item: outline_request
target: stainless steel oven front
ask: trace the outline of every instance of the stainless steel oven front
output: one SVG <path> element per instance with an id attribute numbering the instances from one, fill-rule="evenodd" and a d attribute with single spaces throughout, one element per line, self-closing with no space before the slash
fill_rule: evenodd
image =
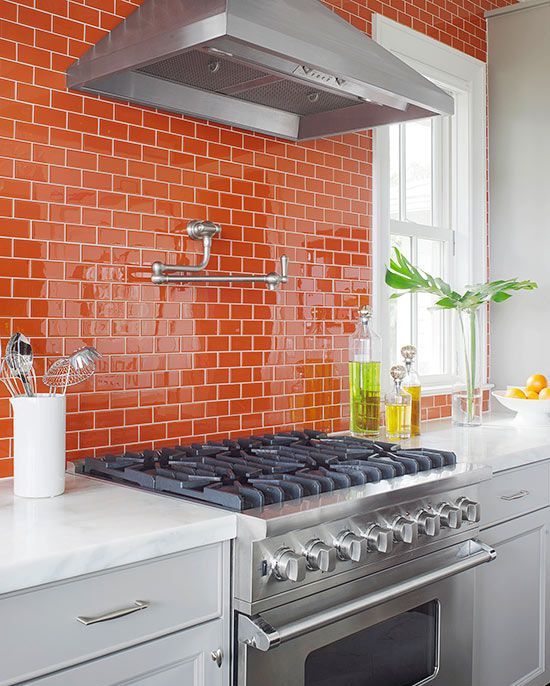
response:
<path id="1" fill-rule="evenodd" d="M 471 686 L 474 567 L 490 561 L 496 555 L 492 549 L 474 540 L 468 540 L 447 548 L 273 608 L 254 616 L 236 614 L 236 682 L 238 686 L 402 686 Z"/>

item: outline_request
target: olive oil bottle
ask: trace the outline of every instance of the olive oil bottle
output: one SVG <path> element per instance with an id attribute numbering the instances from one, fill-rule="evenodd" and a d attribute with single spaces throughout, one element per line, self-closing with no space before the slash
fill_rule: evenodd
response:
<path id="1" fill-rule="evenodd" d="M 390 375 L 394 383 L 394 390 L 386 395 L 385 401 L 386 436 L 391 439 L 406 439 L 411 437 L 411 411 L 412 399 L 411 395 L 402 388 L 402 382 L 407 373 L 405 367 L 401 365 L 394 365 L 390 371 Z"/>
<path id="2" fill-rule="evenodd" d="M 401 348 L 401 352 L 404 362 L 407 374 L 403 381 L 403 388 L 410 394 L 412 399 L 411 414 L 411 436 L 420 436 L 421 406 L 421 385 L 419 376 L 415 368 L 416 348 L 412 345 L 406 345 Z"/>
<path id="3" fill-rule="evenodd" d="M 381 391 L 380 380 L 381 358 L 381 339 L 373 330 L 371 326 L 372 311 L 370 307 L 366 306 L 359 310 L 359 319 L 356 330 L 350 339 L 349 356 L 350 427 L 351 432 L 358 436 L 374 436 L 378 434 L 380 429 L 380 411 Z"/>

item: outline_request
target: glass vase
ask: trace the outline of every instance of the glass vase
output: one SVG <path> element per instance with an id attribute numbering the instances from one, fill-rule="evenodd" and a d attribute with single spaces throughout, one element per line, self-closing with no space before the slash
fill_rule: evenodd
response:
<path id="1" fill-rule="evenodd" d="M 456 320 L 455 324 L 456 336 L 457 367 L 459 381 L 453 386 L 452 399 L 452 418 L 454 423 L 461 426 L 479 426 L 482 422 L 482 399 L 481 376 L 482 355 L 480 345 L 479 319 L 478 308 L 469 310 L 456 310 Z"/>

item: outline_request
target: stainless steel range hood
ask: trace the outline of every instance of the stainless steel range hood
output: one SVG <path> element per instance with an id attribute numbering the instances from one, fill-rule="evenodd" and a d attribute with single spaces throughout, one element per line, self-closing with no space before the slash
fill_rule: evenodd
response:
<path id="1" fill-rule="evenodd" d="M 452 98 L 418 73 L 316 0 L 146 0 L 139 8 L 69 68 L 67 78 L 69 87 L 295 140 L 316 138 L 395 122 L 454 112 Z"/>

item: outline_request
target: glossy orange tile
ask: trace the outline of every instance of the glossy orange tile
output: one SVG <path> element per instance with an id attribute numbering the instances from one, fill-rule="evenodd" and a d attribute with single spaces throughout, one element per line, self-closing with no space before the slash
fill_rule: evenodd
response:
<path id="1" fill-rule="evenodd" d="M 63 74 L 68 65 L 136 6 L 123 0 L 87 0 L 86 4 L 57 0 L 16 1 L 0 4 L 0 217 L 0 335 L 19 327 L 34 337 L 40 369 L 47 363 L 43 355 L 59 355 L 83 344 L 94 344 L 105 354 L 95 378 L 69 394 L 68 447 L 71 457 L 131 446 L 174 443 L 188 439 L 304 424 L 337 430 L 346 426 L 346 345 L 354 310 L 367 299 L 371 279 L 372 139 L 369 131 L 299 144 L 67 90 Z M 510 0 L 431 2 L 419 9 L 394 0 L 367 6 L 363 0 L 346 4 L 344 17 L 364 30 L 371 27 L 372 10 L 400 20 L 480 59 L 485 59 L 486 41 L 483 12 Z M 150 263 L 155 259 L 193 264 L 200 250 L 185 237 L 185 221 L 197 217 L 222 222 L 222 236 L 215 241 L 210 269 L 219 273 L 270 272 L 284 250 L 291 258 L 291 278 L 286 288 L 275 294 L 258 285 L 157 287 L 149 283 Z M 1 398 L 0 422 L 7 435 L 0 440 L 0 476 L 11 473 L 9 409 Z M 449 416 L 449 397 L 425 399 L 423 417 Z"/>

